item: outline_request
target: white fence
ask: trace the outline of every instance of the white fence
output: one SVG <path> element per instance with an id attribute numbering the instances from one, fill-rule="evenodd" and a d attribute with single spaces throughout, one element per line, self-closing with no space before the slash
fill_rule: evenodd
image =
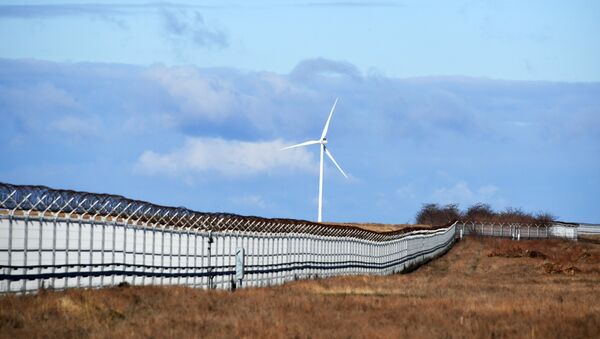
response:
<path id="1" fill-rule="evenodd" d="M 600 235 L 600 224 L 599 224 L 579 223 L 577 229 L 578 229 L 578 233 L 582 235 Z"/>
<path id="2" fill-rule="evenodd" d="M 297 279 L 354 274 L 391 274 L 419 264 L 448 250 L 455 241 L 456 225 L 430 230 L 415 230 L 407 232 L 376 233 L 356 228 L 312 223 L 305 221 L 278 219 L 267 219 L 220 214 L 209 214 L 158 206 L 121 197 L 0 184 L 0 293 L 27 293 L 43 288 L 62 289 L 76 287 L 94 287 L 111 286 L 125 282 L 134 285 L 183 285 L 207 288 L 229 288 L 278 284 Z"/>
<path id="3" fill-rule="evenodd" d="M 492 236 L 497 237 L 508 237 L 519 240 L 524 239 L 562 238 L 569 239 L 577 239 L 578 235 L 578 227 L 571 224 L 556 222 L 549 224 L 531 224 L 509 223 L 496 223 L 474 222 L 458 222 L 456 226 L 457 228 L 457 234 L 461 237 L 465 235 Z"/>
<path id="4" fill-rule="evenodd" d="M 528 239 L 557 237 L 576 239 L 578 229 L 575 224 L 561 223 L 546 225 L 457 222 L 449 226 L 435 229 L 417 229 L 380 233 L 339 225 L 327 225 L 298 220 L 245 217 L 228 214 L 202 213 L 180 208 L 164 207 L 116 196 L 57 190 L 36 186 L 17 186 L 0 183 L 0 293 L 28 293 L 42 288 L 61 289 L 77 287 L 92 288 L 128 283 L 134 285 L 185 285 L 195 287 L 229 289 L 240 287 L 274 285 L 297 279 L 356 274 L 392 274 L 420 264 L 448 250 L 457 238 L 466 235 L 494 236 Z"/>

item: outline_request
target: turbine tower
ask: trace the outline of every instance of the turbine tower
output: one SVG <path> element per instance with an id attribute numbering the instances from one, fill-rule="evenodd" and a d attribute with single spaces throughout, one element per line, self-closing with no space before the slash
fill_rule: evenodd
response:
<path id="1" fill-rule="evenodd" d="M 283 148 L 282 150 L 284 150 L 316 144 L 320 144 L 320 166 L 319 185 L 318 208 L 318 222 L 322 222 L 322 212 L 323 192 L 324 158 L 324 153 L 326 154 L 344 176 L 344 177 L 349 178 L 336 161 L 331 153 L 326 146 L 327 142 L 327 138 L 326 137 L 331 119 L 339 98 L 336 98 L 325 125 L 319 140 L 312 140 L 308 141 L 298 144 Z"/>

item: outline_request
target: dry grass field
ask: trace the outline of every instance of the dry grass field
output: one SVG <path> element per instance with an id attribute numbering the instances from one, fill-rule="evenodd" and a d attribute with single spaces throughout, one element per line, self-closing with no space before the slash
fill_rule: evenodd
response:
<path id="1" fill-rule="evenodd" d="M 390 224 L 368 223 L 333 223 L 323 222 L 323 224 L 340 226 L 355 227 L 375 232 L 381 233 L 397 231 L 401 230 L 414 229 L 429 229 L 434 228 L 430 225 L 420 224 Z"/>
<path id="2" fill-rule="evenodd" d="M 72 290 L 64 292 L 45 292 L 37 295 L 0 297 L 0 336 L 5 338 L 26 337 L 184 337 L 331 338 L 396 338 L 400 337 L 423 338 L 473 337 L 492 338 L 514 337 L 535 338 L 600 338 L 600 244 L 595 240 L 574 242 L 557 240 L 516 242 L 506 239 L 466 238 L 444 256 L 408 274 L 375 277 L 359 276 L 296 282 L 272 288 L 238 290 L 234 292 L 197 290 L 179 287 L 126 287 L 98 290 Z"/>

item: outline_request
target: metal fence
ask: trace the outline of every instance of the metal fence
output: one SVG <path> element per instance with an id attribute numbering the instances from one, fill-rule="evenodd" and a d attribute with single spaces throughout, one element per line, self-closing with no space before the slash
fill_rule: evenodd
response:
<path id="1" fill-rule="evenodd" d="M 582 235 L 600 235 L 600 224 L 599 224 L 579 223 L 577 229 L 578 227 L 578 233 Z"/>
<path id="2" fill-rule="evenodd" d="M 206 288 L 230 288 L 279 284 L 296 279 L 355 274 L 391 274 L 423 262 L 448 250 L 455 241 L 456 224 L 429 230 L 416 228 L 393 232 L 380 233 L 339 225 L 326 225 L 299 220 L 247 217 L 230 214 L 201 213 L 182 208 L 165 207 L 118 196 L 59 190 L 36 186 L 19 186 L 0 183 L 0 293 L 27 293 L 43 288 L 62 289 L 76 287 L 100 287 L 126 283 L 137 285 L 183 285 Z"/>
<path id="3" fill-rule="evenodd" d="M 511 223 L 497 223 L 475 222 L 456 222 L 457 234 L 460 238 L 465 235 L 490 236 L 497 237 L 509 237 L 516 240 L 525 239 L 563 238 L 570 239 L 577 239 L 578 235 L 578 227 L 571 224 L 556 222 L 548 224 L 533 224 Z"/>

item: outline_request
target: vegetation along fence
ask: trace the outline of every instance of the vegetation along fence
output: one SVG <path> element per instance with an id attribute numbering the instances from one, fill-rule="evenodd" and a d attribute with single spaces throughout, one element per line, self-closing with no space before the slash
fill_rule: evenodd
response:
<path id="1" fill-rule="evenodd" d="M 0 293 L 28 293 L 42 288 L 61 289 L 76 287 L 101 287 L 127 283 L 135 285 L 183 285 L 206 288 L 230 288 L 278 284 L 297 279 L 350 274 L 391 274 L 421 263 L 448 250 L 455 241 L 456 223 L 433 229 L 413 228 L 395 232 L 379 233 L 346 226 L 326 225 L 299 220 L 247 217 L 230 214 L 202 213 L 182 208 L 165 207 L 112 195 L 56 190 L 38 186 L 19 186 L 0 183 Z"/>

